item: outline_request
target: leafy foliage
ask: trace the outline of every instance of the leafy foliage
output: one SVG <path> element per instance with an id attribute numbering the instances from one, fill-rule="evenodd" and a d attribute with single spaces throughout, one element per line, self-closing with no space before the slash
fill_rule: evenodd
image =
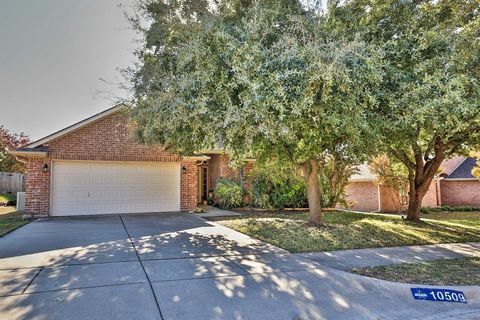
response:
<path id="1" fill-rule="evenodd" d="M 220 207 L 225 208 L 233 208 L 242 206 L 243 190 L 239 184 L 232 180 L 224 178 L 218 180 L 214 193 L 218 201 Z"/>
<path id="2" fill-rule="evenodd" d="M 308 203 L 305 181 L 299 176 L 296 168 L 290 165 L 281 165 L 270 162 L 267 166 L 257 167 L 256 171 L 253 175 L 253 180 L 251 193 L 252 199 L 252 206 L 267 209 L 299 208 L 306 207 Z"/>
<path id="3" fill-rule="evenodd" d="M 8 153 L 8 150 L 14 150 L 21 147 L 25 145 L 29 142 L 29 138 L 23 133 L 18 134 L 12 133 L 3 126 L 0 126 L 0 172 L 25 172 L 25 167 L 23 163 L 17 161 L 13 156 Z"/>
<path id="4" fill-rule="evenodd" d="M 328 18 L 331 32 L 347 37 L 360 36 L 368 45 L 378 47 L 383 53 L 383 80 L 376 96 L 378 102 L 372 110 L 370 120 L 373 130 L 379 133 L 378 142 L 381 150 L 404 164 L 409 173 L 410 188 L 409 219 L 418 221 L 420 205 L 434 175 L 444 158 L 460 153 L 464 153 L 480 144 L 480 115 L 478 108 L 480 101 L 480 86 L 478 82 L 480 74 L 480 6 L 478 1 L 422 0 L 414 1 L 392 0 L 383 1 L 367 0 L 353 0 L 346 2 L 334 1 L 330 4 Z"/>
<path id="5" fill-rule="evenodd" d="M 426 207 L 421 209 L 421 212 L 425 214 L 437 213 L 446 212 L 452 212 L 450 211 L 457 212 L 480 212 L 480 207 L 470 206 L 454 206 L 456 207 L 448 206 L 439 206 L 441 207 L 436 207 L 428 208 Z"/>
<path id="6" fill-rule="evenodd" d="M 470 155 L 477 158 L 476 166 L 472 169 L 472 175 L 478 178 L 480 178 L 480 152 L 474 152 Z"/>
<path id="7" fill-rule="evenodd" d="M 265 1 L 234 1 L 232 5 L 220 6 L 216 12 L 205 10 L 196 11 L 195 19 L 188 19 L 177 29 L 178 22 L 169 22 L 168 17 L 176 21 L 175 10 L 159 4 L 144 7 L 146 16 L 153 19 L 153 25 L 144 31 L 146 42 L 139 55 L 141 62 L 132 79 L 136 94 L 134 114 L 139 126 L 139 137 L 148 142 L 159 142 L 178 152 L 190 153 L 220 145 L 232 151 L 235 157 L 253 156 L 261 162 L 273 158 L 303 167 L 307 184 L 312 220 L 319 220 L 321 216 L 318 180 L 318 161 L 336 147 L 352 144 L 362 146 L 371 142 L 364 112 L 376 102 L 372 92 L 381 79 L 377 68 L 379 54 L 359 41 L 344 41 L 340 38 L 334 39 L 325 24 L 324 18 L 305 11 L 298 1 L 269 0 Z"/>
<path id="8" fill-rule="evenodd" d="M 385 155 L 380 155 L 373 159 L 369 165 L 369 168 L 376 177 L 376 183 L 379 185 L 393 190 L 394 202 L 398 212 L 402 210 L 408 205 L 408 188 L 409 190 L 408 172 L 404 165 L 401 163 L 392 159 Z"/>
<path id="9" fill-rule="evenodd" d="M 348 183 L 349 178 L 358 171 L 358 165 L 360 165 L 361 154 L 357 156 L 353 153 L 348 157 L 343 154 L 337 152 L 335 155 L 327 155 L 323 161 L 319 172 L 322 192 L 322 206 L 325 207 L 334 208 L 339 204 L 347 207 L 345 189 Z"/>

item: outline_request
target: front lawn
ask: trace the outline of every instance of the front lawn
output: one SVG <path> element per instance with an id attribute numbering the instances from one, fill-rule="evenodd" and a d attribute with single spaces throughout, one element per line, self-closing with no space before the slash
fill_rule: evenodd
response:
<path id="1" fill-rule="evenodd" d="M 22 213 L 15 211 L 15 207 L 0 207 L 0 237 L 17 228 L 26 224 L 30 222 L 29 220 L 22 220 Z"/>
<path id="2" fill-rule="evenodd" d="M 438 217 L 431 213 L 422 222 L 416 223 L 403 221 L 399 215 L 389 215 L 332 211 L 324 213 L 326 227 L 321 229 L 313 227 L 307 227 L 305 223 L 308 217 L 307 213 L 254 214 L 246 216 L 214 219 L 216 222 L 256 238 L 293 252 L 312 252 L 362 248 L 401 246 L 425 244 L 472 242 L 480 242 L 480 212 L 471 212 L 464 214 L 452 212 L 443 213 Z"/>
<path id="3" fill-rule="evenodd" d="M 387 266 L 382 266 L 370 268 L 353 269 L 352 272 L 372 277 L 391 281 L 412 283 L 434 285 L 480 285 L 480 258 L 476 257 L 474 258 L 467 258 L 443 260 L 439 260 L 417 263 L 405 263 Z"/>

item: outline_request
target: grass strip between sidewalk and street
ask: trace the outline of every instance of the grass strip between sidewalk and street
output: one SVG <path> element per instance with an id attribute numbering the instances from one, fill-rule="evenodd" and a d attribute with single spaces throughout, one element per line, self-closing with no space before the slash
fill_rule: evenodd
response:
<path id="1" fill-rule="evenodd" d="M 412 283 L 430 285 L 480 285 L 480 257 L 474 257 L 472 258 L 448 259 L 437 260 L 417 263 L 405 263 L 386 266 L 381 266 L 370 268 L 360 268 L 351 270 L 352 272 L 363 275 L 380 279 L 397 282 Z"/>

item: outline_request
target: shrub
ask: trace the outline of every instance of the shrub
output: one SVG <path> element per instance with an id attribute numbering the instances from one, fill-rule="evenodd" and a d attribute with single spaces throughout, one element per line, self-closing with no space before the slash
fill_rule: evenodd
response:
<path id="1" fill-rule="evenodd" d="M 239 207 L 242 205 L 243 189 L 239 184 L 232 180 L 224 178 L 218 179 L 217 185 L 214 192 L 217 199 L 220 207 L 225 208 L 230 208 Z"/>
<path id="2" fill-rule="evenodd" d="M 427 207 L 423 207 L 420 209 L 421 213 L 426 214 L 430 214 L 435 210 L 432 210 L 432 208 Z"/>
<path id="3" fill-rule="evenodd" d="M 308 206 L 307 194 L 306 189 L 305 182 L 301 179 L 294 176 L 277 179 L 264 172 L 257 175 L 253 181 L 251 194 L 252 198 L 252 204 L 256 207 L 266 209 L 281 209 L 289 207 L 304 207 Z"/>
<path id="4" fill-rule="evenodd" d="M 480 211 L 480 207 L 468 206 L 459 206 L 455 207 L 449 206 L 441 206 L 439 207 L 421 208 L 421 212 L 425 214 L 434 213 L 445 212 L 454 211 L 465 212 Z"/>

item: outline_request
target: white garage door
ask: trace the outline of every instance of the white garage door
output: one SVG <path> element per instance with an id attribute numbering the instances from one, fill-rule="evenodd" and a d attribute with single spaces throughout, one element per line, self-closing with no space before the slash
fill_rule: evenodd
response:
<path id="1" fill-rule="evenodd" d="M 54 161 L 52 171 L 52 187 L 51 214 L 55 216 L 70 215 L 105 214 L 180 211 L 180 163 L 146 163 L 122 162 Z"/>

